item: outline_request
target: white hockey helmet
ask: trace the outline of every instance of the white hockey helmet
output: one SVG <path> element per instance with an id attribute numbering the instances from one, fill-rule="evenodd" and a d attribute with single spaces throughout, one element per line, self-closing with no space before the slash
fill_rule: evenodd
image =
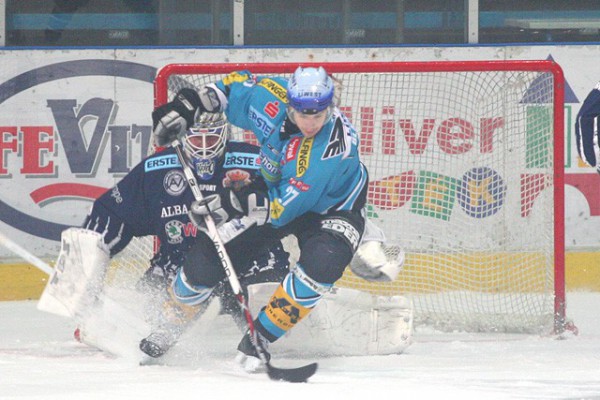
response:
<path id="1" fill-rule="evenodd" d="M 188 129 L 185 136 L 182 141 L 185 155 L 190 165 L 196 172 L 199 178 L 203 180 L 208 180 L 212 178 L 216 169 L 216 165 L 221 159 L 225 151 L 226 144 L 230 136 L 230 126 L 224 113 L 203 113 L 198 119 L 193 126 Z"/>
<path id="2" fill-rule="evenodd" d="M 334 83 L 323 67 L 316 68 L 308 67 L 306 68 L 298 67 L 292 76 L 288 83 L 287 96 L 289 103 L 287 110 L 288 116 L 295 123 L 294 114 L 297 112 L 304 114 L 312 115 L 317 114 L 326 110 L 330 115 L 333 106 L 334 92 Z"/>

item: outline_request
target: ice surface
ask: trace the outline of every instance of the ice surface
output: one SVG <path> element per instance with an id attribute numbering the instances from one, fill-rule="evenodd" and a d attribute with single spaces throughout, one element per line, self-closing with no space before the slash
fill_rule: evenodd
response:
<path id="1" fill-rule="evenodd" d="M 38 311 L 32 301 L 0 303 L 0 399 L 165 399 L 169 398 L 244 399 L 258 398 L 313 399 L 512 399 L 600 399 L 600 293 L 568 293 L 567 313 L 579 329 L 579 335 L 561 339 L 528 335 L 464 334 L 437 334 L 415 331 L 414 342 L 403 354 L 390 356 L 303 358 L 297 354 L 275 354 L 272 363 L 277 366 L 294 366 L 318 360 L 319 369 L 306 385 L 270 381 L 264 374 L 249 375 L 239 369 L 233 361 L 240 334 L 233 324 L 219 316 L 210 326 L 195 326 L 159 365 L 139 365 L 140 355 L 134 347 L 129 356 L 115 357 L 86 346 L 73 340 L 73 321 Z"/>

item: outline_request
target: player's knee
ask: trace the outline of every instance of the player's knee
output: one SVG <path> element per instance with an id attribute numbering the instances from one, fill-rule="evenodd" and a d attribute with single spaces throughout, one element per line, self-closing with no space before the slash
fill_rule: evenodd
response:
<path id="1" fill-rule="evenodd" d="M 299 262 L 308 276 L 318 282 L 332 284 L 341 278 L 346 267 L 351 261 L 353 254 L 352 249 L 345 241 L 334 235 L 326 234 L 317 235 L 303 246 Z"/>

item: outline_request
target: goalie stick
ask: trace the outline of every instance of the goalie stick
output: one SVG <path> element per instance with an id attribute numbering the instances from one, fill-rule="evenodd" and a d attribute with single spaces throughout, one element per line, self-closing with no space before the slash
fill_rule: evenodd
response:
<path id="1" fill-rule="evenodd" d="M 244 295 L 236 273 L 211 215 L 207 214 L 204 218 L 210 237 L 213 242 L 218 254 L 223 268 L 233 291 L 244 314 L 248 328 L 250 333 L 251 341 L 261 361 L 264 365 L 267 373 L 270 379 L 291 382 L 305 382 L 316 372 L 318 364 L 312 363 L 301 367 L 293 368 L 278 368 L 273 366 L 270 362 L 265 351 L 257 337 L 257 332 L 254 325 L 254 319 L 250 311 L 247 300 Z M 181 144 L 177 139 L 170 145 L 175 149 L 184 173 L 186 179 L 196 201 L 201 202 L 203 197 L 192 171 L 186 162 L 181 149 Z"/>
<path id="2" fill-rule="evenodd" d="M 35 256 L 7 237 L 4 234 L 0 233 L 0 243 L 9 250 L 13 252 L 39 269 L 43 272 L 50 276 L 53 272 L 53 268 L 43 261 Z"/>

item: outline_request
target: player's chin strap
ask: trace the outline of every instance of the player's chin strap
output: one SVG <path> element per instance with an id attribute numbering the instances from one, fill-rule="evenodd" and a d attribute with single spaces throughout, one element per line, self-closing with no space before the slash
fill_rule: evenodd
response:
<path id="1" fill-rule="evenodd" d="M 261 360 L 265 366 L 268 376 L 274 380 L 281 380 L 291 382 L 306 382 L 316 371 L 317 367 L 317 363 L 312 363 L 302 367 L 285 369 L 272 366 L 266 354 L 257 337 L 257 332 L 254 325 L 254 319 L 250 311 L 247 300 L 244 295 L 239 281 L 213 219 L 209 213 L 204 216 L 209 236 L 213 242 L 218 254 L 223 268 L 233 291 L 243 311 L 253 344 Z M 187 164 L 183 155 L 180 142 L 176 140 L 171 143 L 177 154 L 186 179 L 196 201 L 201 202 L 203 197 L 191 168 Z"/>

